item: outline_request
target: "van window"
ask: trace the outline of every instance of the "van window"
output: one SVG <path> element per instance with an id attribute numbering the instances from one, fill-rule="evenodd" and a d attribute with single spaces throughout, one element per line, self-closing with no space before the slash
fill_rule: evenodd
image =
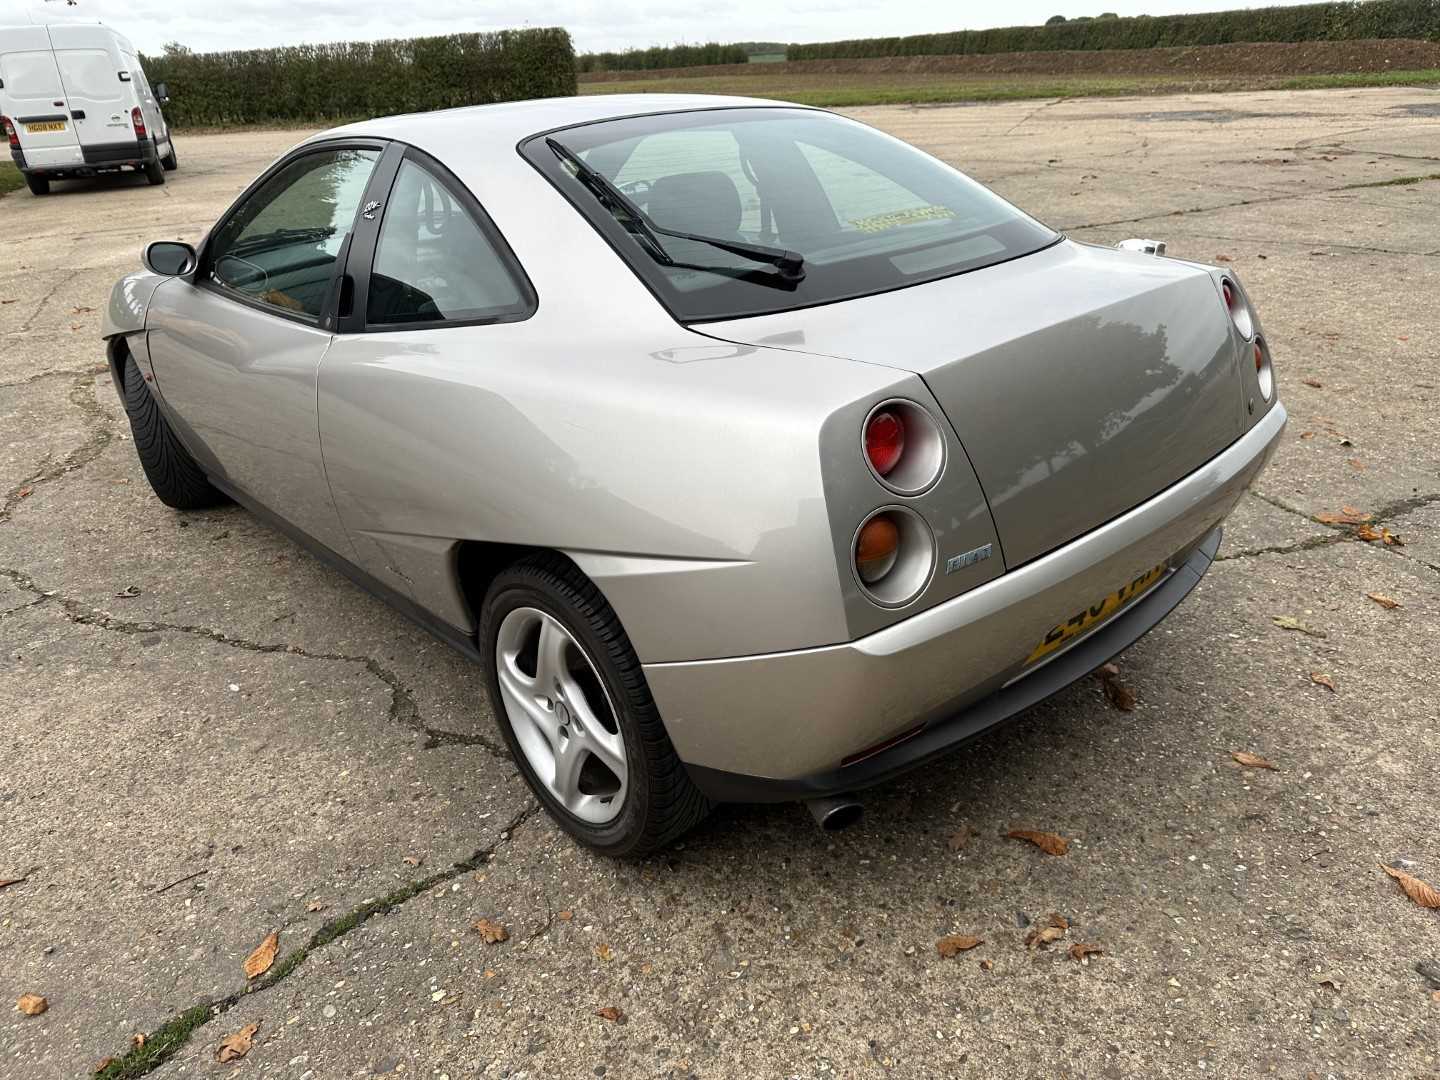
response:
<path id="1" fill-rule="evenodd" d="M 71 96 L 95 100 L 110 100 L 120 98 L 118 70 L 108 53 L 102 50 L 61 50 L 56 52 L 65 86 Z"/>
<path id="2" fill-rule="evenodd" d="M 63 92 L 52 56 L 48 51 L 30 51 L 3 54 L 0 58 L 0 73 L 9 95 L 16 98 L 54 98 L 62 96 Z"/>

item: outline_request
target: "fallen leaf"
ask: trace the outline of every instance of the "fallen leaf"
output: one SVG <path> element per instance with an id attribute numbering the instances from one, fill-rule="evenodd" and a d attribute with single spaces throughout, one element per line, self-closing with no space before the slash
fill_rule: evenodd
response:
<path id="1" fill-rule="evenodd" d="M 1069 954 L 1072 959 L 1078 961 L 1083 961 L 1089 956 L 1103 954 L 1103 949 L 1095 945 L 1084 943 L 1075 943 L 1070 946 Z"/>
<path id="2" fill-rule="evenodd" d="M 1384 534 L 1382 530 L 1378 530 L 1372 526 L 1367 524 L 1358 528 L 1355 534 L 1356 538 L 1365 542 L 1373 542 L 1382 539 Z"/>
<path id="3" fill-rule="evenodd" d="M 1400 547 L 1405 546 L 1401 537 L 1397 534 L 1393 534 L 1387 529 L 1382 529 L 1382 541 L 1387 546 L 1393 546 Z"/>
<path id="4" fill-rule="evenodd" d="M 983 939 L 974 936 L 954 934 L 939 938 L 936 943 L 936 950 L 942 958 L 952 958 L 960 953 L 974 948 L 983 943 Z"/>
<path id="5" fill-rule="evenodd" d="M 1063 856 L 1068 850 L 1068 841 L 1054 833 L 1031 830 L 1011 830 L 1006 835 L 1010 838 L 1028 841 L 1039 847 L 1048 854 L 1055 856 Z"/>
<path id="6" fill-rule="evenodd" d="M 1112 662 L 1108 662 L 1095 669 L 1092 674 L 1099 678 L 1104 679 L 1108 677 L 1117 677 L 1119 674 L 1119 669 L 1117 665 Z"/>
<path id="7" fill-rule="evenodd" d="M 1304 439 L 1312 439 L 1316 433 L 1313 431 L 1305 431 L 1300 433 L 1299 438 L 1303 440 Z"/>
<path id="8" fill-rule="evenodd" d="M 1431 992 L 1431 999 L 1435 1004 L 1440 1005 L 1440 990 L 1436 990 Z"/>
<path id="9" fill-rule="evenodd" d="M 1315 519 L 1318 523 L 1330 525 L 1361 525 L 1368 521 L 1374 516 L 1370 513 L 1362 512 L 1346 506 L 1340 513 L 1327 511 L 1315 515 Z"/>
<path id="10" fill-rule="evenodd" d="M 79 305 L 72 308 L 72 313 L 79 314 L 93 312 L 95 308 L 88 306 Z"/>
<path id="11" fill-rule="evenodd" d="M 993 968 L 993 962 L 989 959 L 983 959 L 978 963 L 982 971 L 991 971 Z"/>
<path id="12" fill-rule="evenodd" d="M 6 887 L 23 883 L 29 879 L 25 878 L 12 879 L 0 879 L 0 889 L 6 888 Z"/>
<path id="13" fill-rule="evenodd" d="M 1102 685 L 1105 696 L 1111 705 L 1118 710 L 1127 712 L 1135 710 L 1136 700 L 1133 692 L 1115 677 L 1107 677 L 1103 679 Z"/>
<path id="14" fill-rule="evenodd" d="M 131 1039 L 132 1046 L 136 1049 L 143 1048 L 147 1040 L 147 1036 L 142 1033 L 134 1033 Z"/>
<path id="15" fill-rule="evenodd" d="M 113 595 L 119 598 L 133 598 L 141 595 L 141 591 L 136 585 L 130 585 Z"/>
<path id="16" fill-rule="evenodd" d="M 25 498 L 32 494 L 34 489 L 33 486 L 24 486 L 16 492 L 16 500 Z"/>
<path id="17" fill-rule="evenodd" d="M 317 900 L 318 901 L 312 901 L 307 904 L 306 911 L 312 913 L 324 910 L 327 905 Z"/>
<path id="18" fill-rule="evenodd" d="M 279 932 L 271 932 L 253 952 L 244 960 L 243 969 L 247 978 L 253 979 L 267 971 L 275 960 L 278 950 Z"/>
<path id="19" fill-rule="evenodd" d="M 1349 458 L 1346 463 L 1358 471 L 1363 471 L 1367 468 L 1364 463 L 1358 459 L 1353 458 Z"/>
<path id="20" fill-rule="evenodd" d="M 1312 637 L 1323 638 L 1327 637 L 1326 632 L 1311 627 L 1292 616 L 1283 615 L 1281 616 L 1272 616 L 1272 621 L 1278 628 L 1295 631 Z"/>
<path id="21" fill-rule="evenodd" d="M 1055 926 L 1045 926 L 1032 929 L 1025 939 L 1025 945 L 1029 948 L 1034 948 L 1055 942 L 1064 936 L 1066 930 Z"/>
<path id="22" fill-rule="evenodd" d="M 1401 870 L 1381 864 L 1382 869 L 1399 883 L 1403 890 L 1410 899 L 1420 906 L 1431 909 L 1440 909 L 1440 891 L 1422 880 Z"/>
<path id="23" fill-rule="evenodd" d="M 1312 671 L 1309 676 L 1312 682 L 1317 685 L 1326 688 L 1332 693 L 1336 693 L 1336 687 L 1331 677 L 1323 673 Z"/>
<path id="24" fill-rule="evenodd" d="M 26 1016 L 37 1016 L 48 1010 L 48 1001 L 44 996 L 31 993 L 23 993 L 17 1001 L 17 1009 Z"/>
<path id="25" fill-rule="evenodd" d="M 472 929 L 476 930 L 487 944 L 494 944 L 502 942 L 508 939 L 509 935 L 508 929 L 498 922 L 485 918 L 481 918 L 472 923 Z"/>
<path id="26" fill-rule="evenodd" d="M 18 298 L 11 298 L 9 299 L 0 299 L 0 305 L 6 305 L 11 304 L 17 302 Z"/>
<path id="27" fill-rule="evenodd" d="M 607 1021 L 618 1023 L 626 1023 L 625 1013 L 618 1007 L 614 1006 L 606 1006 L 596 1011 L 595 1015 Z"/>
<path id="28" fill-rule="evenodd" d="M 1047 921 L 1048 925 L 1064 930 L 1070 929 L 1070 924 L 1067 918 L 1061 914 L 1052 912 L 1048 917 Z"/>
<path id="29" fill-rule="evenodd" d="M 574 916 L 573 911 L 567 909 L 559 912 L 556 917 L 562 921 L 567 922 L 572 920 Z"/>
<path id="30" fill-rule="evenodd" d="M 96 1074 L 102 1073 L 112 1065 L 117 1063 L 117 1059 L 112 1056 L 107 1056 L 99 1061 L 92 1070 Z"/>
<path id="31" fill-rule="evenodd" d="M 1305 378 L 1301 380 L 1304 385 L 1317 389 L 1323 388 L 1323 383 L 1317 379 L 1311 378 Z"/>
<path id="32" fill-rule="evenodd" d="M 1241 765 L 1246 767 L 1279 771 L 1277 766 L 1262 756 L 1244 751 L 1231 751 L 1231 757 Z"/>
<path id="33" fill-rule="evenodd" d="M 1385 595 L 1371 592 L 1366 594 L 1367 597 L 1387 610 L 1393 610 L 1401 607 L 1403 605 L 1398 601 Z"/>
<path id="34" fill-rule="evenodd" d="M 957 852 L 963 849 L 976 834 L 974 830 L 967 825 L 962 827 L 947 838 L 947 846 L 951 852 Z"/>
<path id="35" fill-rule="evenodd" d="M 1215 256 L 1215 260 L 1217 263 L 1222 262 L 1232 262 L 1233 260 L 1231 256 L 1221 254 Z"/>
<path id="36" fill-rule="evenodd" d="M 610 947 L 607 943 L 601 943 L 594 950 L 597 958 L 604 962 L 610 962 L 613 958 L 613 953 Z"/>
<path id="37" fill-rule="evenodd" d="M 222 1039 L 216 1051 L 216 1060 L 223 1063 L 242 1058 L 252 1049 L 253 1038 L 259 1029 L 259 1022 L 254 1022 L 244 1026 L 238 1031 Z"/>
<path id="38" fill-rule="evenodd" d="M 404 864 L 411 867 L 418 867 L 421 863 L 421 859 L 414 856 L 406 856 L 402 858 L 403 865 Z"/>

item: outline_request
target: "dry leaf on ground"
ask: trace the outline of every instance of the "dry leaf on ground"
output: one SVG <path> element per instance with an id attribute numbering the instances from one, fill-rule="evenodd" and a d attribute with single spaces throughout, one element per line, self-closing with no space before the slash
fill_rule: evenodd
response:
<path id="1" fill-rule="evenodd" d="M 1117 665 L 1112 662 L 1107 662 L 1094 670 L 1092 674 L 1097 677 L 1103 679 L 1109 677 L 1115 677 L 1119 675 L 1119 669 Z"/>
<path id="2" fill-rule="evenodd" d="M 1067 931 L 1070 927 L 1070 923 L 1066 917 L 1058 913 L 1052 912 L 1047 919 L 1048 925 L 1054 927 Z"/>
<path id="3" fill-rule="evenodd" d="M 1359 527 L 1356 531 L 1355 535 L 1357 539 L 1366 542 L 1373 542 L 1382 539 L 1383 532 L 1370 525 L 1366 524 Z"/>
<path id="4" fill-rule="evenodd" d="M 422 862 L 421 858 L 414 856 L 406 856 L 401 859 L 403 864 L 410 867 L 418 867 Z"/>
<path id="5" fill-rule="evenodd" d="M 1065 930 L 1057 926 L 1044 926 L 1032 929 L 1025 939 L 1025 944 L 1029 949 L 1055 942 L 1064 936 Z"/>
<path id="6" fill-rule="evenodd" d="M 1249 768 L 1266 769 L 1274 771 L 1280 771 L 1277 766 L 1262 756 L 1245 751 L 1231 751 L 1231 757 L 1241 765 Z"/>
<path id="7" fill-rule="evenodd" d="M 1385 595 L 1371 592 L 1366 594 L 1367 597 L 1387 610 L 1393 610 L 1401 607 L 1403 605 L 1398 601 Z"/>
<path id="8" fill-rule="evenodd" d="M 312 913 L 322 911 L 327 906 L 325 903 L 318 901 L 312 901 L 307 904 L 306 911 Z"/>
<path id="9" fill-rule="evenodd" d="M 1088 957 L 1093 955 L 1097 956 L 1103 954 L 1103 950 L 1100 946 L 1084 943 L 1075 943 L 1070 946 L 1069 953 L 1070 957 L 1077 961 L 1083 961 Z"/>
<path id="10" fill-rule="evenodd" d="M 948 837 L 946 842 L 950 851 L 957 852 L 963 849 L 977 833 L 967 825 L 962 827 Z"/>
<path id="11" fill-rule="evenodd" d="M 131 1038 L 132 1046 L 137 1049 L 143 1048 L 147 1040 L 147 1036 L 142 1033 L 134 1033 Z"/>
<path id="12" fill-rule="evenodd" d="M 1052 856 L 1063 856 L 1068 850 L 1068 841 L 1054 833 L 1022 829 L 1008 831 L 1007 837 L 1031 842 Z"/>
<path id="13" fill-rule="evenodd" d="M 1312 637 L 1323 638 L 1327 637 L 1326 632 L 1312 627 L 1291 616 L 1284 615 L 1280 616 L 1272 616 L 1272 622 L 1281 629 L 1290 630 L 1305 634 Z"/>
<path id="14" fill-rule="evenodd" d="M 623 1010 L 615 1006 L 606 1006 L 596 1011 L 596 1016 L 608 1021 L 618 1023 L 625 1023 L 626 1019 Z"/>
<path id="15" fill-rule="evenodd" d="M 1323 383 L 1319 380 L 1312 378 L 1305 378 L 1301 380 L 1304 385 L 1317 389 L 1323 388 Z"/>
<path id="16" fill-rule="evenodd" d="M 613 959 L 613 953 L 610 947 L 607 943 L 601 943 L 595 949 L 595 954 L 597 958 L 607 963 Z"/>
<path id="17" fill-rule="evenodd" d="M 1399 883 L 1403 890 L 1410 899 L 1420 906 L 1431 909 L 1440 909 L 1440 891 L 1422 880 L 1404 871 L 1382 864 L 1382 869 Z"/>
<path id="18" fill-rule="evenodd" d="M 0 879 L 0 889 L 23 883 L 29 879 L 21 876 L 21 878 L 7 879 Z"/>
<path id="19" fill-rule="evenodd" d="M 940 956 L 944 958 L 950 958 L 974 948 L 983 943 L 983 939 L 974 936 L 954 934 L 937 939 L 936 948 Z"/>
<path id="20" fill-rule="evenodd" d="M 279 932 L 271 932 L 253 952 L 244 960 L 243 969 L 247 978 L 253 979 L 267 971 L 275 960 L 278 950 Z"/>
<path id="21" fill-rule="evenodd" d="M 508 929 L 498 922 L 485 918 L 481 918 L 472 923 L 472 929 L 478 932 L 487 944 L 494 944 L 502 942 L 508 939 L 509 935 Z"/>
<path id="22" fill-rule="evenodd" d="M 117 1059 L 112 1056 L 107 1056 L 99 1061 L 94 1067 L 93 1072 L 96 1074 L 102 1073 L 112 1065 L 117 1063 Z"/>
<path id="23" fill-rule="evenodd" d="M 19 489 L 16 493 L 16 499 L 22 499 L 27 497 L 34 492 L 33 486 L 28 486 L 28 485 Z"/>
<path id="24" fill-rule="evenodd" d="M 19 996 L 16 1008 L 26 1016 L 37 1016 L 48 1010 L 48 1001 L 44 996 L 32 993 L 25 993 Z"/>
<path id="25" fill-rule="evenodd" d="M 259 1022 L 254 1022 L 246 1025 L 238 1031 L 225 1037 L 220 1043 L 215 1054 L 216 1060 L 223 1063 L 242 1058 L 249 1052 L 252 1047 L 254 1037 L 260 1026 Z"/>
<path id="26" fill-rule="evenodd" d="M 1309 676 L 1312 682 L 1317 685 L 1326 688 L 1332 693 L 1336 693 L 1336 687 L 1331 677 L 1323 673 L 1312 671 Z"/>
<path id="27" fill-rule="evenodd" d="M 1318 523 L 1330 525 L 1362 525 L 1373 517 L 1372 513 L 1365 512 L 1349 507 L 1344 507 L 1341 512 L 1322 512 L 1315 515 L 1315 519 Z"/>
<path id="28" fill-rule="evenodd" d="M 982 959 L 979 963 L 981 970 L 989 972 L 989 971 L 993 970 L 993 962 L 989 959 Z"/>
<path id="29" fill-rule="evenodd" d="M 1134 710 L 1136 703 L 1135 694 L 1115 677 L 1107 677 L 1103 679 L 1102 685 L 1106 698 L 1113 707 L 1121 711 L 1129 712 Z"/>
<path id="30" fill-rule="evenodd" d="M 568 910 L 563 910 L 557 913 L 557 917 L 562 921 L 568 922 L 572 920 L 574 916 L 573 911 L 566 909 Z"/>

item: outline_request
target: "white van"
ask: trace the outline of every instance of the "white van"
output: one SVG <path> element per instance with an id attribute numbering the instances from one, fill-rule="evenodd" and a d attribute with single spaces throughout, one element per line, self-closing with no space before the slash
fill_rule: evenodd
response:
<path id="1" fill-rule="evenodd" d="M 0 125 L 8 139 L 11 155 L 35 195 L 47 194 L 50 181 L 130 168 L 145 173 L 151 184 L 164 184 L 164 171 L 177 168 L 177 156 L 160 106 L 168 100 L 164 83 L 152 90 L 133 45 L 119 33 L 99 24 L 66 23 L 0 28 Z"/>

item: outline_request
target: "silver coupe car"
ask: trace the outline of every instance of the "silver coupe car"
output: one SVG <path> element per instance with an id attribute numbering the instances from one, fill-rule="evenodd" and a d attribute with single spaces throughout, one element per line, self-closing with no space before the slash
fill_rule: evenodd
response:
<path id="1" fill-rule="evenodd" d="M 554 819 L 583 843 L 617 856 L 648 851 L 682 834 L 719 801 L 804 800 L 831 829 L 859 815 L 856 792 L 924 764 L 1087 674 L 1157 624 L 1197 584 L 1215 556 L 1224 519 L 1273 451 L 1285 422 L 1258 317 L 1232 271 L 1161 256 L 1153 243 L 1104 248 L 1067 239 L 937 159 L 870 127 L 825 111 L 751 99 L 648 95 L 541 100 L 373 120 L 318 134 L 286 153 L 241 194 L 197 246 L 161 240 L 114 289 L 103 331 L 142 465 L 159 499 L 178 510 L 236 500 L 486 667 L 495 716 L 522 772 Z"/>

